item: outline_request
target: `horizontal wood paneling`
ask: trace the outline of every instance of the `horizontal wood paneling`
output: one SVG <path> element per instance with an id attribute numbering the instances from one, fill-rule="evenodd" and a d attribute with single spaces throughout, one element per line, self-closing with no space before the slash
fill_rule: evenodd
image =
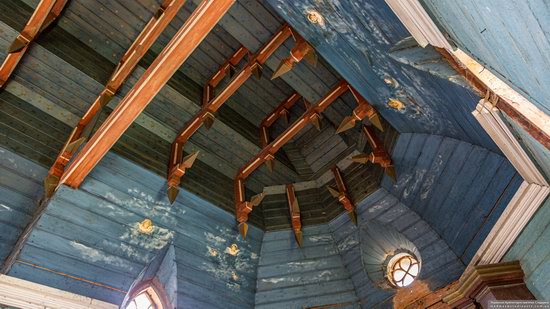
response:
<path id="1" fill-rule="evenodd" d="M 512 261 L 519 260 L 525 275 L 525 281 L 530 291 L 534 294 L 537 299 L 544 300 L 550 299 L 550 290 L 547 288 L 550 281 L 549 269 L 550 271 L 550 248 L 548 244 L 550 241 L 550 199 L 548 199 L 538 210 L 516 240 L 503 259 L 505 261 Z"/>
<path id="2" fill-rule="evenodd" d="M 447 0 L 443 1 L 423 0 L 425 6 L 437 20 L 445 32 L 449 34 L 455 44 L 481 62 L 513 88 L 524 95 L 546 113 L 550 115 L 550 88 L 542 86 L 550 84 L 550 21 L 550 4 L 545 1 L 536 0 L 520 1 L 501 1 L 493 0 L 480 2 L 471 0 L 458 2 Z"/>
<path id="3" fill-rule="evenodd" d="M 365 0 L 351 1 L 306 0 L 298 2 L 287 0 L 266 0 L 279 14 L 305 37 L 325 60 L 375 106 L 385 119 L 391 123 L 399 132 L 436 134 L 460 139 L 498 152 L 498 149 L 471 114 L 479 99 L 475 93 L 440 77 L 394 61 L 387 52 L 400 40 L 410 36 L 408 32 L 384 1 L 369 1 Z M 309 22 L 305 13 L 311 10 L 319 12 L 324 17 L 324 24 L 320 26 Z M 387 105 L 389 98 L 396 98 L 404 103 L 404 109 L 396 110 Z"/>
<path id="4" fill-rule="evenodd" d="M 464 266 L 453 251 L 430 225 L 423 220 L 419 215 L 403 204 L 387 190 L 381 188 L 358 204 L 357 209 L 359 225 L 370 220 L 376 220 L 385 224 L 389 224 L 402 234 L 416 246 L 420 253 L 422 260 L 422 267 L 419 280 L 428 285 L 429 289 L 434 291 L 457 279 L 464 270 Z M 330 222 L 329 226 L 340 254 L 348 271 L 352 275 L 352 279 L 357 295 L 361 300 L 362 308 L 392 308 L 392 298 L 395 292 L 383 290 L 375 286 L 368 277 L 362 265 L 359 243 L 359 230 L 350 220 L 346 214 L 342 214 Z"/>
<path id="5" fill-rule="evenodd" d="M 299 308 L 351 302 L 356 302 L 357 298 L 350 276 L 337 252 L 336 245 L 327 224 L 308 226 L 303 229 L 303 241 L 302 246 L 298 247 L 295 241 L 293 232 L 289 230 L 265 233 L 263 239 L 260 260 L 257 272 L 257 291 L 255 297 L 255 308 Z M 350 309 L 353 306 L 345 306 Z"/>
<path id="6" fill-rule="evenodd" d="M 400 134 L 392 154 L 398 177 L 397 183 L 393 185 L 387 177 L 383 178 L 382 186 L 403 203 L 419 214 L 449 245 L 465 264 L 469 261 L 520 185 L 521 179 L 510 163 L 500 155 L 466 142 L 440 136 L 423 134 Z"/>
<path id="7" fill-rule="evenodd" d="M 9 255 L 22 232 L 29 222 L 34 212 L 38 205 L 42 192 L 42 179 L 46 174 L 46 169 L 6 148 L 3 144 L 0 148 L 0 231 L 0 265 L 4 263 L 5 258 Z"/>
<path id="8" fill-rule="evenodd" d="M 198 302 L 202 308 L 253 308 L 256 279 L 256 266 L 258 262 L 263 232 L 252 226 L 246 241 L 242 240 L 236 229 L 233 215 L 185 191 L 181 193 L 174 205 L 169 204 L 164 193 L 164 179 L 113 153 L 109 153 L 87 179 L 78 191 L 62 186 L 50 201 L 46 210 L 24 246 L 18 261 L 11 270 L 10 275 L 118 304 L 124 296 L 123 291 L 127 290 L 134 279 L 155 254 L 170 241 L 175 245 L 178 270 L 178 308 L 194 308 Z M 155 227 L 151 235 L 141 234 L 136 225 L 145 218 L 151 218 Z M 238 252 L 233 256 L 227 248 L 233 244 L 238 245 Z M 74 277 L 64 276 L 44 269 L 60 272 Z M 43 269 L 34 268 L 28 264 L 35 264 Z M 73 278 L 82 278 L 90 282 L 79 280 Z"/>

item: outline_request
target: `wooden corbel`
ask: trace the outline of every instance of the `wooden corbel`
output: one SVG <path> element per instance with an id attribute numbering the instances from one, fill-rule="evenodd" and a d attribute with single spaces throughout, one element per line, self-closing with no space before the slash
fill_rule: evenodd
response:
<path id="1" fill-rule="evenodd" d="M 266 146 L 253 158 L 239 170 L 235 177 L 235 191 L 236 203 L 235 208 L 237 220 L 239 223 L 239 229 L 244 238 L 246 233 L 241 232 L 247 230 L 246 222 L 248 221 L 248 216 L 253 207 L 257 206 L 258 202 L 246 202 L 244 194 L 245 188 L 244 182 L 248 176 L 265 162 L 274 159 L 274 154 L 285 144 L 310 123 L 314 125 L 319 118 L 321 113 L 327 108 L 340 96 L 348 90 L 348 84 L 344 81 L 340 81 L 322 98 L 314 105 L 309 107 L 303 114 L 280 135 Z"/>
<path id="2" fill-rule="evenodd" d="M 27 50 L 30 44 L 39 34 L 41 32 L 55 21 L 60 15 L 68 0 L 41 0 L 27 23 L 23 29 L 8 48 L 8 54 L 0 68 L 0 88 L 3 88 Z"/>
<path id="3" fill-rule="evenodd" d="M 327 186 L 328 190 L 333 197 L 337 198 L 339 202 L 343 205 L 353 223 L 357 226 L 357 216 L 355 210 L 355 205 L 351 199 L 348 193 L 347 188 L 344 182 L 339 169 L 336 165 L 331 169 L 333 173 L 337 187 L 337 189 L 331 186 Z"/>
<path id="4" fill-rule="evenodd" d="M 292 34 L 292 30 L 288 24 L 284 24 L 260 50 L 256 54 L 252 55 L 243 47 L 239 48 L 233 56 L 224 63 L 208 82 L 205 87 L 203 99 L 203 105 L 201 109 L 182 129 L 172 145 L 168 170 L 168 179 L 173 183 L 179 183 L 180 176 L 176 173 L 177 167 L 183 163 L 177 158 L 183 158 L 183 147 L 188 140 L 204 123 L 206 127 L 210 127 L 213 123 L 216 111 L 253 75 L 257 76 L 261 75 L 261 67 L 267 60 Z M 240 72 L 234 75 L 228 85 L 215 96 L 213 89 L 224 78 L 226 74 L 231 74 L 231 70 L 243 59 L 245 55 L 248 55 L 248 62 Z M 171 203 L 176 199 L 178 189 L 169 184 L 168 192 L 173 192 L 169 196 Z"/>
<path id="5" fill-rule="evenodd" d="M 357 121 L 361 121 L 367 117 L 371 123 L 381 131 L 383 131 L 383 127 L 378 113 L 374 107 L 364 98 L 352 87 L 348 85 L 350 91 L 355 99 L 358 106 L 353 110 L 352 115 L 345 117 L 339 126 L 336 132 L 341 133 L 354 127 Z"/>
<path id="6" fill-rule="evenodd" d="M 372 150 L 369 154 L 363 153 L 352 157 L 352 161 L 359 163 L 365 164 L 369 162 L 371 163 L 380 165 L 384 170 L 384 171 L 395 183 L 397 177 L 395 168 L 392 162 L 392 160 L 388 152 L 385 150 L 383 145 L 376 135 L 372 126 L 364 125 L 362 127 L 362 131 L 366 136 L 370 146 L 371 146 Z"/>
<path id="7" fill-rule="evenodd" d="M 302 96 L 296 92 L 295 92 L 282 102 L 269 114 L 265 117 L 261 123 L 260 128 L 260 146 L 263 148 L 269 144 L 270 140 L 269 129 L 277 119 L 283 117 L 288 125 L 289 118 L 289 110 L 296 102 L 302 98 Z M 269 170 L 273 172 L 273 160 L 268 160 L 266 164 Z"/>
<path id="8" fill-rule="evenodd" d="M 45 191 L 46 197 L 51 196 L 58 185 L 59 181 L 65 170 L 65 168 L 73 155 L 85 141 L 89 138 L 98 119 L 101 111 L 118 91 L 127 78 L 135 68 L 144 55 L 173 18 L 186 1 L 184 0 L 165 0 L 161 5 L 156 13 L 150 20 L 119 62 L 104 88 L 75 127 L 56 159 L 47 176 L 44 181 Z"/>
<path id="9" fill-rule="evenodd" d="M 278 67 L 273 74 L 271 78 L 272 80 L 279 77 L 288 72 L 292 70 L 295 65 L 304 59 L 311 65 L 315 67 L 317 65 L 318 57 L 316 53 L 314 48 L 301 36 L 295 31 L 292 31 L 292 34 L 295 41 L 295 45 L 290 51 L 290 55 L 286 58 L 281 61 Z"/>
<path id="10" fill-rule="evenodd" d="M 94 167 L 105 155 L 154 98 L 161 89 L 186 60 L 229 9 L 236 0 L 202 0 L 180 29 L 176 33 L 162 51 L 117 106 L 86 144 L 70 163 L 61 179 L 60 183 L 77 188 Z M 161 16 L 167 13 L 167 8 Z"/>
<path id="11" fill-rule="evenodd" d="M 298 246 L 301 246 L 302 242 L 303 236 L 301 228 L 302 228 L 299 205 L 296 197 L 294 188 L 293 184 L 286 184 L 286 192 L 289 209 L 290 216 L 292 229 L 293 229 Z"/>

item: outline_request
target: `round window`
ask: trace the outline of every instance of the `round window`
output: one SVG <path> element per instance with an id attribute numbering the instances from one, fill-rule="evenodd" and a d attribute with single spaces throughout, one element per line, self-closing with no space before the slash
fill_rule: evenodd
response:
<path id="1" fill-rule="evenodd" d="M 408 253 L 398 253 L 389 260 L 387 271 L 387 276 L 389 280 L 394 286 L 399 287 L 404 287 L 408 286 L 415 280 L 419 273 L 420 267 L 418 260 L 412 254 Z"/>

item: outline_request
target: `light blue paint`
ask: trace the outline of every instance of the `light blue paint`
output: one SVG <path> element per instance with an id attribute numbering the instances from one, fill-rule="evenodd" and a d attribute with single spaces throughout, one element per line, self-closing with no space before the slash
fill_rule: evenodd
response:
<path id="1" fill-rule="evenodd" d="M 424 134 L 401 134 L 394 147 L 392 158 L 396 167 L 398 178 L 395 184 L 386 176 L 381 185 L 400 201 L 420 215 L 448 244 L 463 263 L 467 264 L 484 239 L 499 216 L 517 190 L 522 180 L 513 167 L 505 158 L 484 148 L 451 138 Z"/>
<path id="2" fill-rule="evenodd" d="M 525 281 L 530 291 L 534 294 L 537 299 L 544 300 L 550 300 L 550 246 L 548 246 L 550 239 L 550 199 L 548 199 L 538 210 L 504 257 L 504 261 L 510 261 L 519 260 L 525 274 Z"/>
<path id="3" fill-rule="evenodd" d="M 38 206 L 38 203 L 42 193 L 42 181 L 47 173 L 46 169 L 4 148 L 0 147 L 0 254 L 0 265 L 3 264 L 4 260 L 10 253 L 13 247 L 23 230 L 29 222 L 33 213 Z"/>
<path id="4" fill-rule="evenodd" d="M 328 225 L 307 226 L 303 230 L 303 240 L 302 247 L 298 247 L 294 238 L 293 232 L 289 230 L 264 233 L 260 260 L 257 272 L 257 291 L 255 297 L 255 308 L 300 308 L 333 304 L 348 304 L 342 308 L 358 308 L 358 300 L 350 276 L 337 249 Z"/>
<path id="5" fill-rule="evenodd" d="M 250 308 L 254 306 L 254 295 L 256 280 L 256 272 L 263 232 L 251 225 L 246 241 L 242 240 L 236 229 L 233 215 L 183 190 L 172 207 L 165 197 L 165 180 L 158 176 L 114 154 L 108 154 L 87 178 L 79 191 L 62 186 L 49 202 L 47 209 L 23 247 L 19 259 L 31 263 L 76 277 L 99 283 L 125 292 L 145 266 L 169 243 L 173 243 L 177 274 L 177 308 Z M 125 295 L 121 291 L 90 284 L 53 273 L 34 268 L 22 263 L 14 263 L 10 275 L 91 297 L 119 304 Z M 138 225 L 144 218 L 150 218 L 154 224 L 152 234 L 139 233 Z M 237 244 L 237 249 L 234 253 L 228 248 Z"/>
<path id="6" fill-rule="evenodd" d="M 366 224 L 373 220 L 386 224 L 399 232 L 419 250 L 423 264 L 419 279 L 426 283 L 434 291 L 456 280 L 463 273 L 464 265 L 436 231 L 417 214 L 408 207 L 398 201 L 398 199 L 385 189 L 381 188 L 370 195 L 357 205 L 358 221 L 359 225 Z M 362 300 L 362 308 L 393 308 L 392 298 L 395 292 L 394 290 L 385 290 L 375 286 L 366 273 L 361 260 L 359 229 L 352 223 L 346 214 L 342 214 L 329 223 L 330 229 L 338 247 L 338 251 L 343 260 L 346 267 L 350 274 L 358 297 Z"/>
<path id="7" fill-rule="evenodd" d="M 410 35 L 384 1 L 379 0 L 375 1 L 359 0 L 355 1 L 303 0 L 299 1 L 279 0 L 268 0 L 269 4 L 290 24 L 313 45 L 321 56 L 379 110 L 383 117 L 387 120 L 401 133 L 411 132 L 433 134 L 451 137 L 490 149 L 496 152 L 500 151 L 470 113 L 480 99 L 475 93 L 450 81 L 393 60 L 388 52 L 392 46 Z M 307 11 L 318 11 L 324 17 L 324 23 L 315 25 L 307 21 Z M 405 105 L 405 110 L 397 111 L 387 106 L 388 98 L 400 99 Z M 383 82 L 387 76 L 397 82 L 391 85 Z"/>
<path id="8" fill-rule="evenodd" d="M 550 83 L 550 4 L 546 1 L 537 0 L 517 1 L 509 1 L 489 0 L 483 1 L 467 0 L 463 1 L 443 0 L 422 0 L 425 6 L 457 45 L 485 65 L 517 91 L 524 95 L 546 113 L 550 114 Z"/>

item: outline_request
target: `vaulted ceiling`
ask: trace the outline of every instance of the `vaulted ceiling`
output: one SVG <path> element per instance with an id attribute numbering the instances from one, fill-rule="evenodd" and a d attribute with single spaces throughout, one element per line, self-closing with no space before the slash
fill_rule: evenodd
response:
<path id="1" fill-rule="evenodd" d="M 1 117 L 3 145 L 46 167 L 50 167 L 73 127 L 99 93 L 122 56 L 160 5 L 160 1 L 144 0 L 135 2 L 89 1 L 70 1 L 57 24 L 41 33 L 0 95 L 3 107 Z M 290 38 L 264 64 L 262 79 L 250 78 L 219 110 L 216 121 L 210 130 L 200 129 L 185 147 L 186 152 L 200 151 L 197 162 L 187 172 L 182 182 L 183 187 L 229 211 L 234 211 L 233 179 L 238 169 L 259 152 L 259 126 L 263 119 L 295 91 L 314 104 L 342 78 L 321 56 L 316 67 L 301 63 L 280 78 L 269 80 L 282 59 L 287 57 L 294 43 Z M 116 144 L 112 150 L 165 177 L 172 142 L 178 132 L 200 109 L 203 85 L 241 45 L 254 52 L 267 42 L 284 22 L 267 3 L 260 1 L 246 1 L 236 3 L 155 98 L 145 111 Z M 334 133 L 340 122 L 351 114 L 356 102 L 348 91 L 323 113 L 320 132 L 310 125 L 299 133 L 277 153 L 273 173 L 263 166 L 252 174 L 246 185 L 250 195 L 261 192 L 267 187 L 295 183 L 310 183 L 297 191 L 302 207 L 304 224 L 325 222 L 344 210 L 323 187 L 331 180 L 330 168 L 339 162 L 354 199 L 360 200 L 379 186 L 383 171 L 377 166 L 352 163 L 346 158 L 368 149 L 367 142 L 358 127 L 340 134 Z M 116 96 L 105 109 L 96 127 L 103 121 L 196 7 L 196 3 L 188 1 L 146 55 Z M 11 42 L 5 38 L 15 37 L 32 14 L 35 0 L 1 2 L 0 25 L 2 54 Z M 288 208 L 284 194 L 271 194 L 251 215 L 251 221 L 259 226 L 273 229 L 289 227 Z M 389 151 L 398 133 L 383 120 L 384 132 L 379 135 Z M 275 138 L 289 126 L 280 118 L 270 129 L 271 138 Z M 305 110 L 301 100 L 290 109 L 290 123 L 297 119 Z"/>

